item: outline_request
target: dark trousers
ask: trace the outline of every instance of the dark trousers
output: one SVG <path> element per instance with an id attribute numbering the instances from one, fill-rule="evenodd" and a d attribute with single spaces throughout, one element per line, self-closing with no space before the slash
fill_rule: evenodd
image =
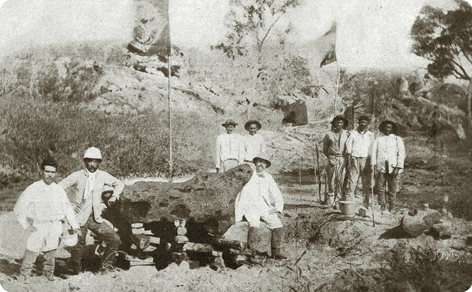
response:
<path id="1" fill-rule="evenodd" d="M 78 237 L 78 244 L 71 249 L 71 260 L 72 264 L 76 267 L 81 267 L 81 262 L 85 246 L 85 242 L 87 231 L 87 229 L 92 231 L 97 236 L 99 240 L 105 241 L 106 245 L 106 249 L 104 255 L 104 260 L 103 265 L 108 265 L 115 266 L 115 253 L 118 249 L 121 243 L 120 237 L 118 235 L 108 224 L 104 223 L 97 223 L 94 218 L 92 214 L 88 219 L 85 225 L 81 227 L 82 235 Z"/>
<path id="2" fill-rule="evenodd" d="M 400 187 L 401 175 L 400 173 L 396 175 L 385 173 L 378 173 L 376 177 L 377 179 L 376 185 L 376 189 L 378 194 L 378 198 L 379 204 L 383 205 L 386 203 L 386 199 L 385 192 L 386 186 L 388 186 L 388 199 L 389 203 L 391 202 L 395 203 L 396 199 L 396 195 Z"/>

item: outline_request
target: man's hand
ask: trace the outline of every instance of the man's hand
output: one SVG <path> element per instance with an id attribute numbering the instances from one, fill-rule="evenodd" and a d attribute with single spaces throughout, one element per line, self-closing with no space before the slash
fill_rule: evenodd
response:
<path id="1" fill-rule="evenodd" d="M 108 199 L 107 203 L 108 201 L 108 205 L 112 205 L 112 204 L 116 203 L 117 197 L 112 196 Z"/>
<path id="2" fill-rule="evenodd" d="M 80 228 L 75 228 L 77 229 L 73 229 L 74 233 L 75 233 L 79 236 L 82 236 L 82 232 Z"/>
<path id="3" fill-rule="evenodd" d="M 393 171 L 393 175 L 396 176 L 400 173 L 399 172 L 400 168 L 396 167 L 395 167 Z"/>
<path id="4" fill-rule="evenodd" d="M 280 213 L 277 208 L 273 207 L 269 212 L 269 215 L 276 214 Z"/>
<path id="5" fill-rule="evenodd" d="M 25 230 L 28 232 L 32 233 L 38 230 L 32 225 L 31 225 Z"/>

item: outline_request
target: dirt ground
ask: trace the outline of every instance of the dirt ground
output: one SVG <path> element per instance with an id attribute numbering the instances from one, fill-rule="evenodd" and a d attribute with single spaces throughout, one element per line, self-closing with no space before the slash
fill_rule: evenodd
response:
<path id="1" fill-rule="evenodd" d="M 437 253 L 431 254 L 431 262 L 441 255 L 441 262 L 462 261 L 472 264 L 472 255 L 467 246 L 467 237 L 472 235 L 472 224 L 464 219 L 441 217 L 442 221 L 452 226 L 452 238 L 441 241 L 426 233 L 414 238 L 392 232 L 406 213 L 425 201 L 432 207 L 447 194 L 451 203 L 451 212 L 456 218 L 462 210 L 452 203 L 471 191 L 470 174 L 472 170 L 470 163 L 471 157 L 465 152 L 460 153 L 453 146 L 439 153 L 424 145 L 424 140 L 406 138 L 408 158 L 402 188 L 398 197 L 399 204 L 393 213 L 381 213 L 375 208 L 375 228 L 371 218 L 356 217 L 347 221 L 338 210 L 329 209 L 319 203 L 318 187 L 314 175 L 275 175 L 285 199 L 283 222 L 286 227 L 285 251 L 288 256 L 287 260 L 277 261 L 267 258 L 262 265 L 243 265 L 235 269 L 228 268 L 222 271 L 215 271 L 208 267 L 194 268 L 185 261 L 179 266 L 172 264 L 159 272 L 154 266 L 137 266 L 130 269 L 104 275 L 88 272 L 65 279 L 58 278 L 53 282 L 49 282 L 43 277 L 34 277 L 30 284 L 22 284 L 12 279 L 19 271 L 20 261 L 4 256 L 0 258 L 0 285 L 7 292 L 22 291 L 160 291 L 387 291 L 386 287 L 381 287 L 374 278 L 362 278 L 363 285 L 346 280 L 346 276 L 384 268 L 386 264 L 385 255 L 399 244 L 410 250 L 430 248 Z M 59 268 L 66 263 L 60 258 L 57 264 Z M 449 291 L 465 291 L 462 286 Z M 417 291 L 412 284 L 406 291 Z M 41 258 L 37 262 L 37 267 L 40 271 Z"/>

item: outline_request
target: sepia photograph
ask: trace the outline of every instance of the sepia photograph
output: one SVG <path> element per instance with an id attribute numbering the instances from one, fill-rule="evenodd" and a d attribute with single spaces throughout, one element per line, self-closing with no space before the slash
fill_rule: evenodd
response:
<path id="1" fill-rule="evenodd" d="M 472 292 L 472 0 L 21 0 L 0 0 L 0 261 L 0 292 L 109 292 L 198 291 L 389 292 Z"/>

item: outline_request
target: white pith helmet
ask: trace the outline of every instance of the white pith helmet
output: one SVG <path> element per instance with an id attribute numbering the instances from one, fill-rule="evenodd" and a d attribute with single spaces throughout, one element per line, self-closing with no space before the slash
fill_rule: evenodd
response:
<path id="1" fill-rule="evenodd" d="M 84 156 L 84 160 L 85 158 L 94 159 L 98 159 L 102 160 L 102 158 L 101 153 L 99 149 L 95 147 L 91 147 L 86 150 Z"/>
<path id="2" fill-rule="evenodd" d="M 76 246 L 78 242 L 78 238 L 76 233 L 72 234 L 70 234 L 67 232 L 66 232 L 60 237 L 62 242 L 63 242 L 64 246 L 71 247 Z"/>

